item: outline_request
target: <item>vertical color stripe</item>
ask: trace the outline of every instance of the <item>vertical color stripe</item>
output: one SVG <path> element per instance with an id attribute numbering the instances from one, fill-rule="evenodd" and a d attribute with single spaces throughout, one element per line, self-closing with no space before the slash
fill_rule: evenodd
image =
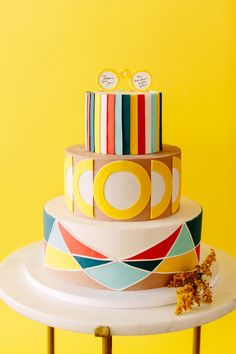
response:
<path id="1" fill-rule="evenodd" d="M 94 102 L 95 94 L 93 93 L 91 93 L 90 102 L 90 151 L 93 152 L 95 151 L 94 138 Z"/>
<path id="2" fill-rule="evenodd" d="M 101 94 L 101 131 L 100 129 L 101 135 L 101 153 L 107 154 L 107 94 L 105 93 L 103 94 Z"/>
<path id="3" fill-rule="evenodd" d="M 123 154 L 125 155 L 129 155 L 130 153 L 130 95 L 126 94 L 122 95 L 122 123 L 123 143 Z"/>
<path id="4" fill-rule="evenodd" d="M 151 153 L 151 96 L 150 92 L 146 92 L 148 93 L 145 93 L 145 134 L 145 153 Z"/>
<path id="5" fill-rule="evenodd" d="M 91 93 L 88 93 L 87 109 L 87 139 L 88 149 L 90 152 L 90 101 Z"/>
<path id="6" fill-rule="evenodd" d="M 100 93 L 96 93 L 95 96 L 95 111 L 94 115 L 95 123 L 95 151 L 96 153 L 100 153 L 101 152 L 100 135 L 100 119 L 101 111 L 100 113 L 101 99 L 101 95 Z"/>
<path id="7" fill-rule="evenodd" d="M 162 95 L 161 91 L 159 95 L 160 97 L 160 152 L 162 149 Z"/>
<path id="8" fill-rule="evenodd" d="M 151 93 L 151 150 L 152 152 L 156 152 L 157 151 L 156 148 L 156 114 L 156 93 Z"/>
<path id="9" fill-rule="evenodd" d="M 85 140 L 85 149 L 88 150 L 88 141 L 87 137 L 88 127 L 87 117 L 88 113 L 87 104 L 88 106 L 88 92 L 86 92 L 85 95 L 85 103 L 84 118 L 84 124 Z"/>
<path id="10" fill-rule="evenodd" d="M 160 151 L 160 93 L 157 93 L 156 98 L 156 151 Z"/>
<path id="11" fill-rule="evenodd" d="M 139 94 L 138 97 L 138 153 L 141 154 L 145 154 L 145 95 L 143 94 Z"/>
<path id="12" fill-rule="evenodd" d="M 108 94 L 107 99 L 107 153 L 110 154 L 115 154 L 115 111 L 114 113 L 115 105 L 115 95 L 113 94 Z"/>
<path id="13" fill-rule="evenodd" d="M 115 105 L 115 153 L 118 154 L 122 154 L 123 152 L 123 148 L 122 121 L 122 95 L 120 94 L 116 94 Z"/>
<path id="14" fill-rule="evenodd" d="M 130 99 L 130 154 L 138 154 L 138 98 L 137 94 L 131 94 Z"/>

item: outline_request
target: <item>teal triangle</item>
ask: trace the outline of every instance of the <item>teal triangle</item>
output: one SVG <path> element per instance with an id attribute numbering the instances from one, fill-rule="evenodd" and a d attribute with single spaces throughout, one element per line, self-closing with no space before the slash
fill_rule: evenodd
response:
<path id="1" fill-rule="evenodd" d="M 48 242 L 49 237 L 55 220 L 55 218 L 54 218 L 50 215 L 44 210 L 44 239 Z"/>
<path id="2" fill-rule="evenodd" d="M 68 253 L 69 253 L 67 248 L 62 237 L 59 227 L 57 222 L 55 222 L 52 229 L 50 236 L 49 235 L 48 243 L 55 248 L 60 250 L 61 251 Z"/>
<path id="3" fill-rule="evenodd" d="M 94 267 L 106 264 L 112 262 L 109 260 L 102 260 L 89 258 L 85 257 L 77 256 L 73 255 L 74 258 L 83 269 L 86 268 Z"/>
<path id="4" fill-rule="evenodd" d="M 89 268 L 84 271 L 95 280 L 104 285 L 115 290 L 120 290 L 126 288 L 139 281 L 146 277 L 151 272 L 144 271 L 139 269 L 133 268 L 121 262 L 114 262 L 104 266 L 95 268 Z"/>
<path id="5" fill-rule="evenodd" d="M 124 263 L 132 266 L 135 267 L 145 270 L 149 271 L 153 271 L 162 261 L 162 259 L 158 259 L 160 260 L 142 261 L 125 261 Z"/>
<path id="6" fill-rule="evenodd" d="M 202 210 L 201 213 L 195 218 L 194 219 L 187 222 L 187 225 L 192 236 L 195 245 L 196 247 L 199 243 L 201 239 L 201 235 L 202 219 Z"/>
<path id="7" fill-rule="evenodd" d="M 167 256 L 167 258 L 170 257 L 179 255 L 187 252 L 193 249 L 194 247 L 193 241 L 191 237 L 191 235 L 186 225 L 187 224 L 183 224 L 179 235 L 175 243 L 170 251 Z"/>

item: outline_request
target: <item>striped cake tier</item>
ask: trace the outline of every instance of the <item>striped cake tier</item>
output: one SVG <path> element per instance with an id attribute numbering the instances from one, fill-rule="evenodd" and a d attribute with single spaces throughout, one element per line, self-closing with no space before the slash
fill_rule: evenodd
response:
<path id="1" fill-rule="evenodd" d="M 183 197 L 181 201 L 179 210 L 173 215 L 164 219 L 129 223 L 125 222 L 120 223 L 116 222 L 91 220 L 79 217 L 67 211 L 63 197 L 59 197 L 47 202 L 44 211 L 44 265 L 55 272 L 62 271 L 65 277 L 72 283 L 82 286 L 100 289 L 119 290 L 136 290 L 154 288 L 165 286 L 173 274 L 184 271 L 192 271 L 199 261 L 201 233 L 202 213 L 201 207 L 195 202 Z"/>
<path id="2" fill-rule="evenodd" d="M 80 145 L 74 145 L 66 149 L 64 176 L 65 186 L 65 197 L 67 206 L 70 211 L 82 217 L 86 217 L 99 220 L 120 221 L 141 221 L 167 217 L 174 213 L 178 210 L 181 192 L 181 150 L 177 147 L 164 144 L 162 152 L 140 155 L 108 155 L 93 153 L 86 150 Z"/>
<path id="3" fill-rule="evenodd" d="M 153 91 L 142 93 L 133 91 L 129 92 L 115 91 L 111 92 L 86 92 L 85 97 L 85 144 L 86 150 L 93 152 L 105 154 L 126 155 L 148 154 L 157 152 L 162 150 L 162 93 Z"/>

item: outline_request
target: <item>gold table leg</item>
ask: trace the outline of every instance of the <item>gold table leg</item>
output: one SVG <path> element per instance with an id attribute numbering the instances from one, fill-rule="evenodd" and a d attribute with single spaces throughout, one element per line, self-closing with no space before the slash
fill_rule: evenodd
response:
<path id="1" fill-rule="evenodd" d="M 55 328 L 47 326 L 47 353 L 50 354 L 54 354 L 54 329 Z"/>
<path id="2" fill-rule="evenodd" d="M 102 339 L 102 354 L 112 354 L 112 336 L 110 330 L 110 328 L 106 326 L 100 326 L 95 329 L 95 336 L 97 337 L 101 337 Z M 193 328 L 193 354 L 200 354 L 200 350 L 201 330 L 201 326 L 200 326 Z M 54 354 L 54 329 L 55 328 L 47 326 L 48 350 L 48 354 Z"/>
<path id="3" fill-rule="evenodd" d="M 201 326 L 200 326 L 193 328 L 193 354 L 200 354 L 200 348 L 201 332 Z"/>
<path id="4" fill-rule="evenodd" d="M 95 329 L 95 336 L 98 337 L 102 337 L 102 354 L 112 354 L 112 334 L 111 336 L 110 328 L 106 326 L 100 326 Z"/>

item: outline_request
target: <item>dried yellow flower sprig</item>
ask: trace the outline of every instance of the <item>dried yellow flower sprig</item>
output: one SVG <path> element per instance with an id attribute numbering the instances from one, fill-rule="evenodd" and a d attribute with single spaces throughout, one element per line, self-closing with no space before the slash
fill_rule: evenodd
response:
<path id="1" fill-rule="evenodd" d="M 184 311 L 191 310 L 196 303 L 200 307 L 200 300 L 206 303 L 212 303 L 212 290 L 209 283 L 202 276 L 212 276 L 211 266 L 216 260 L 216 256 L 215 252 L 212 248 L 209 254 L 200 266 L 198 264 L 192 272 L 183 272 L 174 274 L 172 278 L 169 282 L 167 286 L 170 287 L 176 287 L 181 288 L 176 291 L 177 295 L 176 314 L 179 315 Z"/>

